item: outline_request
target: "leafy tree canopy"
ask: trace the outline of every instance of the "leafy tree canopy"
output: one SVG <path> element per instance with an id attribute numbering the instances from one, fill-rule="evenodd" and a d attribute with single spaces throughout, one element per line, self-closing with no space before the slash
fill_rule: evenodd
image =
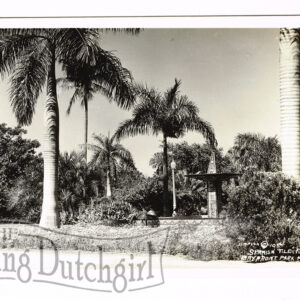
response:
<path id="1" fill-rule="evenodd" d="M 233 164 L 238 172 L 243 172 L 247 170 L 251 169 L 255 171 L 276 172 L 281 170 L 281 147 L 277 137 L 266 137 L 260 134 L 246 133 L 236 135 L 233 147 L 227 152 Z"/>
<path id="2" fill-rule="evenodd" d="M 168 148 L 172 152 L 172 157 L 176 163 L 176 171 L 184 171 L 187 173 L 206 173 L 208 166 L 212 150 L 215 151 L 216 157 L 217 168 L 219 172 L 223 172 L 229 169 L 230 162 L 228 157 L 224 156 L 222 148 L 218 148 L 214 149 L 207 143 L 201 144 L 194 143 L 190 145 L 186 142 L 176 143 L 178 144 L 169 143 Z M 163 160 L 162 162 L 163 157 L 162 152 L 157 152 L 150 160 L 150 165 L 155 169 L 158 174 L 162 168 Z"/>
<path id="3" fill-rule="evenodd" d="M 40 145 L 37 140 L 33 140 L 25 139 L 23 136 L 27 131 L 19 127 L 11 128 L 6 126 L 6 124 L 0 124 L 0 177 L 1 187 L 11 187 L 14 183 L 16 179 L 25 174 L 26 169 L 27 169 L 36 157 L 36 150 Z"/>

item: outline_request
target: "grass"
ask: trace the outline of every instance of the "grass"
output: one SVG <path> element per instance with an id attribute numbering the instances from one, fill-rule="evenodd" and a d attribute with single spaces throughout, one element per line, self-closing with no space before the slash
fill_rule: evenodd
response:
<path id="1" fill-rule="evenodd" d="M 2 224 L 0 228 L 1 233 L 1 227 L 6 228 L 12 228 L 13 236 L 9 239 L 2 235 L 0 242 L 0 248 L 34 249 L 55 247 L 61 250 L 99 251 L 99 247 L 108 252 L 124 252 L 128 253 L 145 252 L 149 251 L 149 246 L 154 253 L 158 253 L 162 252 L 166 254 L 177 255 L 185 255 L 191 258 L 204 260 L 219 259 L 234 259 L 231 247 L 231 241 L 226 236 L 226 226 L 222 225 L 203 226 L 199 225 L 178 225 L 155 227 L 125 225 L 121 227 L 101 225 L 85 225 L 81 224 L 71 225 L 64 225 L 59 229 L 52 231 L 41 228 L 36 225 L 26 225 L 14 224 L 6 225 Z"/>

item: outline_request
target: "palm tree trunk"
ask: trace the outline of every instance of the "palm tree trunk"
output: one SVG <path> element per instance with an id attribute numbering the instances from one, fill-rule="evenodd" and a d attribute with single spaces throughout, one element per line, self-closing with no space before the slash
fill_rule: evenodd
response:
<path id="1" fill-rule="evenodd" d="M 59 114 L 56 89 L 55 66 L 55 48 L 51 47 L 52 55 L 52 59 L 48 68 L 47 83 L 47 95 L 44 116 L 44 124 L 45 128 L 43 149 L 44 167 L 43 199 L 42 210 L 40 222 L 40 226 L 51 228 L 59 227 L 58 197 L 58 165 L 59 143 Z"/>
<path id="2" fill-rule="evenodd" d="M 85 158 L 87 164 L 87 152 L 88 136 L 88 101 L 86 96 L 84 96 L 84 101 L 85 117 L 85 141 L 84 139 L 85 147 Z"/>
<path id="3" fill-rule="evenodd" d="M 298 180 L 300 179 L 300 73 L 300 60 L 299 55 L 300 47 L 299 39 L 300 37 L 298 29 L 285 29 L 280 29 L 280 108 L 282 157 L 282 171 L 288 175 L 293 176 Z"/>
<path id="4" fill-rule="evenodd" d="M 162 178 L 163 182 L 163 216 L 168 217 L 166 216 L 170 216 L 169 202 L 168 192 L 168 162 L 167 143 L 167 138 L 164 134 L 163 139 L 163 174 Z"/>
<path id="5" fill-rule="evenodd" d="M 110 171 L 107 171 L 107 189 L 106 194 L 107 198 L 110 198 L 112 195 L 111 188 L 111 184 Z"/>

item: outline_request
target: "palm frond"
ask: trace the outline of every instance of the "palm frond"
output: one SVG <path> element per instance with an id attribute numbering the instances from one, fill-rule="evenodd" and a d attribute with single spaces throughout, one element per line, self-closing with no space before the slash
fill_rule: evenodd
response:
<path id="1" fill-rule="evenodd" d="M 63 89 L 67 90 L 71 89 L 75 87 L 74 82 L 73 82 L 67 78 L 65 77 L 60 77 L 56 79 L 57 84 Z"/>
<path id="2" fill-rule="evenodd" d="M 93 151 L 94 151 L 91 159 L 89 163 L 90 168 L 91 167 L 100 166 L 104 168 L 108 167 L 107 166 L 107 154 L 104 150 L 100 148 L 100 149 L 95 147 Z"/>
<path id="3" fill-rule="evenodd" d="M 185 118 L 181 120 L 182 124 L 182 128 L 186 131 L 197 131 L 201 133 L 204 137 L 210 144 L 212 147 L 216 147 L 218 143 L 215 137 L 214 131 L 211 125 L 198 116 L 197 117 L 197 118 L 192 119 L 192 120 L 188 118 L 186 120 Z"/>
<path id="4" fill-rule="evenodd" d="M 71 111 L 71 109 L 76 100 L 80 98 L 82 96 L 82 92 L 81 92 L 80 88 L 76 88 L 70 100 L 68 108 L 66 112 L 67 115 L 69 115 Z"/>
<path id="5" fill-rule="evenodd" d="M 109 32 L 118 33 L 120 32 L 128 34 L 135 35 L 139 34 L 143 29 L 137 28 L 102 28 L 104 29 L 100 29 L 100 31 L 105 32 Z"/>
<path id="6" fill-rule="evenodd" d="M 105 143 L 106 137 L 104 135 L 100 134 L 93 134 L 93 138 L 97 143 L 103 147 L 104 147 L 106 142 Z"/>
<path id="7" fill-rule="evenodd" d="M 5 73 L 9 73 L 12 70 L 16 63 L 18 59 L 20 59 L 25 53 L 28 49 L 32 49 L 36 46 L 36 42 L 34 39 L 26 38 L 25 38 L 21 35 L 6 36 L 2 36 L 0 32 L 1 39 L 0 37 L 0 72 L 1 74 Z"/>
<path id="8" fill-rule="evenodd" d="M 135 166 L 134 161 L 131 154 L 129 150 L 125 149 L 121 144 L 115 144 L 114 147 L 115 147 L 115 151 L 112 152 L 112 156 L 114 157 L 127 166 L 132 168 L 135 169 Z"/>
<path id="9" fill-rule="evenodd" d="M 88 28 L 65 28 L 61 29 L 58 29 L 55 34 L 55 38 L 57 47 L 57 55 L 60 61 L 70 60 L 81 61 L 85 63 L 94 65 L 96 61 L 95 59 L 96 55 L 98 42 L 100 37 L 98 29 Z"/>
<path id="10" fill-rule="evenodd" d="M 47 68 L 49 56 L 48 49 L 42 45 L 31 52 L 29 51 L 20 58 L 17 63 L 14 72 L 10 81 L 11 85 L 10 90 L 10 100 L 15 114 L 19 124 L 22 125 L 30 125 L 34 112 L 37 99 L 45 83 L 47 72 Z"/>
<path id="11" fill-rule="evenodd" d="M 167 105 L 168 106 L 172 105 L 172 104 L 174 101 L 179 92 L 179 88 L 181 84 L 181 81 L 175 78 L 175 83 L 173 87 L 172 87 L 165 93 L 165 97 Z"/>
<path id="12" fill-rule="evenodd" d="M 9 36 L 19 36 L 37 38 L 37 37 L 44 38 L 50 38 L 51 34 L 51 33 L 56 31 L 56 29 L 44 28 L 1 28 L 0 31 L 0 37 Z"/>
<path id="13" fill-rule="evenodd" d="M 118 141 L 122 138 L 126 137 L 135 136 L 141 134 L 141 135 L 153 133 L 158 135 L 158 132 L 154 132 L 153 125 L 152 127 L 150 123 L 147 124 L 143 122 L 142 121 L 138 122 L 134 119 L 129 119 L 122 122 L 117 130 L 114 135 L 115 139 Z"/>
<path id="14" fill-rule="evenodd" d="M 92 151 L 95 152 L 99 152 L 104 151 L 102 150 L 104 149 L 99 146 L 94 144 L 86 144 L 88 145 L 83 144 L 79 146 L 81 146 L 81 148 L 85 149 L 83 148 L 87 147 L 87 149 Z"/>
<path id="15" fill-rule="evenodd" d="M 123 67 L 119 59 L 114 55 L 110 52 L 104 50 L 99 47 L 97 55 L 97 62 L 96 62 L 94 79 L 97 82 L 109 92 L 110 98 L 113 98 L 117 105 L 124 109 L 128 109 L 134 104 L 135 100 L 135 96 L 134 89 L 132 83 L 132 77 L 131 72 L 127 69 Z"/>
<path id="16" fill-rule="evenodd" d="M 93 54 L 89 54 L 90 61 L 88 61 L 82 57 L 78 57 L 73 55 L 61 59 L 65 71 L 69 80 L 74 82 L 75 86 L 80 86 L 85 87 L 85 91 L 91 93 L 100 92 L 106 96 L 110 101 L 114 100 L 121 108 L 129 109 L 135 100 L 135 94 L 132 85 L 132 77 L 130 71 L 123 67 L 119 59 L 114 55 L 111 52 L 103 50 L 100 46 L 95 43 L 93 50 Z"/>
<path id="17" fill-rule="evenodd" d="M 140 83 L 135 83 L 134 85 L 134 89 L 136 96 L 137 96 L 145 101 L 149 102 L 149 101 L 154 103 L 152 104 L 157 104 L 157 101 L 160 101 L 161 97 L 161 95 L 157 90 L 152 87 L 150 88 L 146 85 L 144 85 Z"/>
<path id="18" fill-rule="evenodd" d="M 113 96 L 110 89 L 104 86 L 99 83 L 95 82 L 93 82 L 92 85 L 92 89 L 94 93 L 99 93 L 106 97 L 111 103 L 113 99 Z"/>
<path id="19" fill-rule="evenodd" d="M 194 102 L 188 99 L 187 96 L 180 96 L 175 102 L 174 113 L 173 111 L 174 115 L 178 115 L 180 117 L 178 118 L 185 117 L 190 117 L 191 119 L 196 118 L 197 118 L 199 111 L 198 107 L 196 106 Z"/>

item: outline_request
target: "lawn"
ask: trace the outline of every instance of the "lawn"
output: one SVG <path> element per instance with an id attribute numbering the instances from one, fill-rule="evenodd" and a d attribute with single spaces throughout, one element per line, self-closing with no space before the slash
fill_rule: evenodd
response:
<path id="1" fill-rule="evenodd" d="M 81 224 L 71 225 L 65 225 L 56 230 L 47 230 L 36 225 L 2 224 L 0 230 L 2 237 L 0 243 L 1 248 L 35 249 L 44 248 L 56 248 L 62 250 L 99 251 L 99 247 L 107 252 L 146 252 L 150 250 L 156 253 L 162 252 L 166 254 L 177 255 L 185 255 L 192 258 L 205 260 L 218 259 L 234 259 L 231 249 L 231 241 L 226 235 L 226 226 L 222 225 L 214 226 L 192 225 L 175 225 L 169 226 L 151 227 L 142 225 L 128 226 L 86 225 Z M 8 236 L 8 228 L 10 228 L 12 233 L 11 237 Z M 4 235 L 4 227 L 7 231 Z"/>

